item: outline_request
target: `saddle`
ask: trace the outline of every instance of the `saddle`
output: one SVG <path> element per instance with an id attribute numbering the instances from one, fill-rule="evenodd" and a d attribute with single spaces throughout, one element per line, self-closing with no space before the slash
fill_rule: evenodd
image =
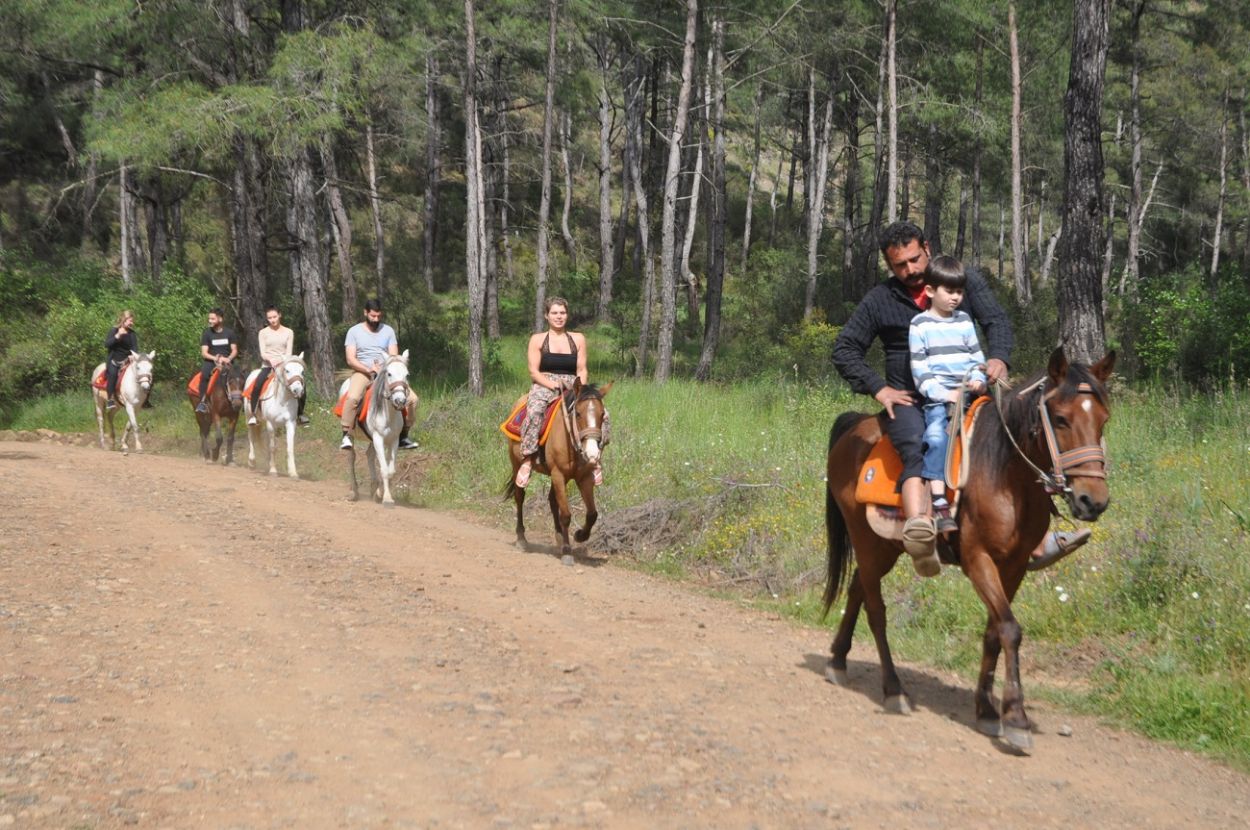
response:
<path id="1" fill-rule="evenodd" d="M 521 430 L 525 415 L 529 396 L 527 392 L 518 400 L 507 419 L 498 427 L 510 440 L 518 442 L 522 440 Z M 545 446 L 559 410 L 560 398 L 556 398 L 548 406 L 544 415 L 540 432 L 539 447 Z"/>
<path id="2" fill-rule="evenodd" d="M 95 390 L 107 391 L 107 364 L 105 364 L 105 370 L 93 379 L 92 386 Z M 132 361 L 128 358 L 120 367 L 118 373 L 118 389 L 120 389 L 122 379 L 125 375 L 126 371 L 130 368 Z"/>
<path id="3" fill-rule="evenodd" d="M 860 470 L 855 491 L 856 501 L 866 505 L 869 524 L 878 535 L 888 539 L 901 540 L 904 519 L 898 482 L 904 466 L 888 435 L 882 435 L 870 452 Z M 963 448 L 972 438 L 977 419 L 986 403 L 990 401 L 989 396 L 980 396 L 967 408 L 962 421 L 952 418 L 948 435 L 947 453 L 944 466 L 948 500 L 952 506 L 952 515 L 956 515 L 965 471 Z"/>
<path id="4" fill-rule="evenodd" d="M 357 424 L 364 425 L 367 419 L 371 404 L 372 395 L 368 394 L 368 388 L 362 398 L 359 406 L 356 420 Z M 339 398 L 333 410 L 333 414 L 337 417 L 341 418 L 344 410 L 347 396 L 345 391 Z"/>
<path id="5" fill-rule="evenodd" d="M 196 371 L 190 378 L 187 385 L 187 395 L 197 398 L 199 397 L 199 384 L 200 372 Z M 220 374 L 220 367 L 215 367 L 210 375 L 209 380 L 204 393 L 206 397 L 211 395 Z"/>
<path id="6" fill-rule="evenodd" d="M 270 372 L 261 387 L 260 394 L 260 400 L 265 399 L 266 394 L 275 376 L 274 372 Z M 246 385 L 243 394 L 244 398 L 250 398 L 252 394 L 255 384 L 254 380 Z"/>

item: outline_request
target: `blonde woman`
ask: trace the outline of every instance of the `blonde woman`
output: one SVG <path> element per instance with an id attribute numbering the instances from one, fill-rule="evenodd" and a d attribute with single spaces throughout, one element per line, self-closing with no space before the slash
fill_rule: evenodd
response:
<path id="1" fill-rule="evenodd" d="M 134 331 L 134 313 L 130 310 L 123 310 L 118 316 L 115 327 L 111 329 L 104 342 L 108 355 L 105 363 L 107 379 L 106 397 L 108 410 L 115 410 L 119 405 L 116 396 L 120 368 L 130 357 L 132 352 L 138 351 L 137 336 Z"/>

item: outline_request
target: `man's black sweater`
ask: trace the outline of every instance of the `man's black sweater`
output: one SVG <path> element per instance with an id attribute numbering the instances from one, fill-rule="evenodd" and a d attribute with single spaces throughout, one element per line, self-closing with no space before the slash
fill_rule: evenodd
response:
<path id="1" fill-rule="evenodd" d="M 909 291 L 898 278 L 892 276 L 868 292 L 840 332 L 833 349 L 833 362 L 841 375 L 856 393 L 874 395 L 886 386 L 915 392 L 910 363 L 909 330 L 912 318 L 922 310 L 913 301 Z M 983 346 L 987 360 L 996 358 L 1008 364 L 1013 341 L 1010 321 L 979 272 L 968 268 L 964 301 L 961 306 L 983 330 L 986 341 Z M 882 379 L 866 362 L 866 353 L 876 337 L 881 339 L 885 354 L 886 377 Z"/>

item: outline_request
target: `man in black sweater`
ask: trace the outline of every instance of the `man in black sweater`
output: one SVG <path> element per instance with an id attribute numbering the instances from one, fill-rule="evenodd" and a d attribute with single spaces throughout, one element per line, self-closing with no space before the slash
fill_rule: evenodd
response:
<path id="1" fill-rule="evenodd" d="M 941 571 L 935 550 L 936 530 L 930 510 L 930 499 L 922 475 L 924 421 L 911 372 L 908 335 L 911 319 L 927 307 L 923 279 L 931 254 L 922 230 L 911 222 L 895 222 L 881 231 L 880 249 L 892 276 L 868 292 L 841 331 L 834 345 L 833 363 L 854 392 L 871 395 L 884 406 L 888 417 L 885 427 L 903 462 L 901 489 L 904 516 L 904 545 L 918 574 L 931 577 Z M 978 271 L 968 268 L 965 295 L 962 307 L 983 330 L 988 381 L 1005 380 L 1013 338 L 1010 321 Z M 880 338 L 885 354 L 885 379 L 869 366 L 865 356 L 874 339 Z"/>

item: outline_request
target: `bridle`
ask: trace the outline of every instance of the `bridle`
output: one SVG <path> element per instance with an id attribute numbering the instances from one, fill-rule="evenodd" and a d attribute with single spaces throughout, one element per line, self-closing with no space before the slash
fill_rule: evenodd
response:
<path id="1" fill-rule="evenodd" d="M 296 356 L 289 356 L 284 358 L 281 364 L 275 371 L 278 381 L 287 391 L 292 397 L 298 397 L 291 388 L 290 383 L 286 375 L 285 369 L 290 364 L 295 364 L 301 367 L 306 371 L 307 369 L 305 362 Z M 304 380 L 302 373 L 299 379 Z"/>
<path id="2" fill-rule="evenodd" d="M 1068 479 L 1080 477 L 1106 479 L 1107 456 L 1103 444 L 1081 446 L 1065 451 L 1059 449 L 1047 403 L 1060 392 L 1059 386 L 1046 390 L 1050 377 L 1043 378 L 1016 393 L 1017 398 L 1023 400 L 1027 395 L 1035 392 L 1039 393 L 1037 405 L 1040 417 L 1040 428 L 1051 463 L 1051 468 L 1049 472 L 1043 470 L 1031 461 L 1022 449 L 1007 424 L 999 387 L 995 386 L 994 395 L 1002 424 L 1011 443 L 1025 463 L 1038 474 L 1040 482 L 1051 496 L 1063 494 L 1068 499 L 1074 494 Z M 1080 382 L 1075 389 L 1076 394 L 1097 395 L 1095 388 L 1087 382 Z M 1098 469 L 1083 469 L 1088 464 L 1098 464 Z"/>
<path id="3" fill-rule="evenodd" d="M 561 409 L 567 432 L 573 443 L 574 449 L 581 462 L 590 463 L 584 448 L 584 441 L 591 439 L 600 440 L 602 436 L 602 430 L 601 425 L 580 430 L 576 413 L 576 406 L 580 399 L 579 395 L 567 394 L 561 393 Z M 587 402 L 594 400 L 603 400 L 597 395 L 591 394 L 586 397 Z"/>
<path id="4" fill-rule="evenodd" d="M 386 381 L 385 389 L 386 397 L 393 407 L 401 410 L 407 406 L 409 398 L 412 394 L 412 389 L 406 378 L 393 381 Z M 386 373 L 386 368 L 393 363 L 399 363 L 407 368 L 406 362 L 396 355 L 390 355 L 381 370 L 382 375 Z M 400 405 L 395 402 L 395 392 L 402 389 L 404 393 L 404 404 Z"/>
<path id="5" fill-rule="evenodd" d="M 135 373 L 134 377 L 137 385 L 142 389 L 144 380 L 148 383 L 149 389 L 153 381 L 153 373 L 151 367 L 151 362 L 148 358 L 144 357 L 139 359 L 130 358 L 128 368 L 133 369 Z M 145 362 L 149 368 L 146 372 L 139 371 L 139 366 Z"/>

